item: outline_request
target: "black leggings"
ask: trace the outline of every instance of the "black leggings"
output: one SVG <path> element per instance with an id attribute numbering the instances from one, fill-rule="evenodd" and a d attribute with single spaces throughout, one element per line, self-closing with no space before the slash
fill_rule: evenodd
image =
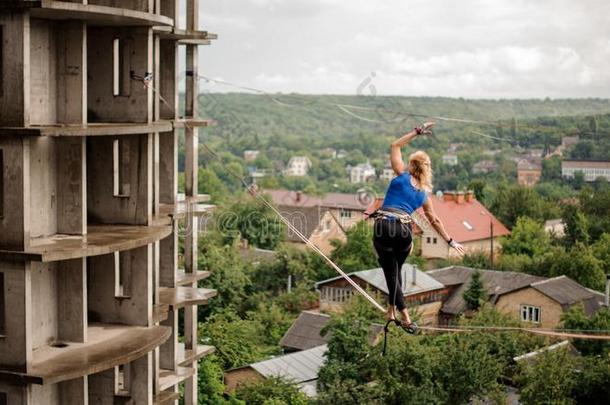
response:
<path id="1" fill-rule="evenodd" d="M 398 219 L 390 218 L 379 218 L 375 220 L 373 243 L 378 256 L 378 261 L 383 270 L 388 289 L 388 299 L 389 305 L 396 306 L 400 312 L 406 308 L 403 295 L 401 269 L 411 250 L 412 244 L 412 232 L 410 224 L 403 224 Z"/>

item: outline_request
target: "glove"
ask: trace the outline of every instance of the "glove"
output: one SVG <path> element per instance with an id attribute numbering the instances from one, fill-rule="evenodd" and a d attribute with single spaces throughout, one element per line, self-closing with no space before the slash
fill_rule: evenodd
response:
<path id="1" fill-rule="evenodd" d="M 449 239 L 451 240 L 448 242 L 449 246 L 456 250 L 457 251 L 462 255 L 466 254 L 465 253 L 465 251 L 464 247 L 453 239 Z"/>

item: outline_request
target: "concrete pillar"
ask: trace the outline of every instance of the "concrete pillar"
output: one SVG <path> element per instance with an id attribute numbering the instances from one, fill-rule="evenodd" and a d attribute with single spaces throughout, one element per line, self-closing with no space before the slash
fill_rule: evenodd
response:
<path id="1" fill-rule="evenodd" d="M 58 303 L 58 316 L 57 333 L 59 341 L 83 342 L 87 342 L 87 281 L 86 258 L 80 258 L 57 263 L 58 269 L 57 273 Z"/>
<path id="2" fill-rule="evenodd" d="M 0 356 L 1 362 L 0 367 L 17 371 L 26 372 L 32 361 L 33 340 L 31 323 L 32 311 L 32 283 L 31 264 L 22 262 L 0 262 L 0 275 L 3 279 L 2 301 L 6 303 L 5 312 L 11 315 L 5 317 L 3 326 L 4 336 L 0 341 Z"/>
<path id="3" fill-rule="evenodd" d="M 56 139 L 57 146 L 56 150 L 57 154 L 57 174 L 58 178 L 57 187 L 57 233 L 70 234 L 83 235 L 87 233 L 87 178 L 86 155 L 86 138 L 82 137 L 71 138 L 65 137 Z"/>
<path id="4" fill-rule="evenodd" d="M 59 403 L 62 405 L 89 405 L 89 390 L 88 377 L 84 376 L 76 379 L 66 381 L 59 383 Z"/>
<path id="5" fill-rule="evenodd" d="M 0 221 L 0 246 L 5 249 L 23 250 L 29 246 L 30 232 L 30 147 L 30 138 L 0 137 L 0 157 L 2 161 L 2 175 L 3 187 L 0 191 L 2 203 Z"/>
<path id="6" fill-rule="evenodd" d="M 63 21 L 56 26 L 57 36 L 57 123 L 85 124 L 87 119 L 87 30 L 86 23 L 79 21 Z"/>
<path id="7" fill-rule="evenodd" d="M 30 20 L 28 12 L 3 12 L 0 16 L 0 24 L 1 30 L 0 35 L 2 66 L 0 88 L 0 126 L 29 126 L 30 83 L 29 79 L 30 59 Z"/>
<path id="8" fill-rule="evenodd" d="M 177 180 L 178 176 L 178 140 L 177 129 L 169 133 L 160 133 L 159 138 L 159 202 L 163 204 L 175 204 L 178 190 Z"/>
<path id="9" fill-rule="evenodd" d="M 176 282 L 178 262 L 178 224 L 175 220 L 172 225 L 173 231 L 171 235 L 160 241 L 159 258 L 159 285 L 163 287 L 168 287 L 172 288 L 176 286 Z"/>

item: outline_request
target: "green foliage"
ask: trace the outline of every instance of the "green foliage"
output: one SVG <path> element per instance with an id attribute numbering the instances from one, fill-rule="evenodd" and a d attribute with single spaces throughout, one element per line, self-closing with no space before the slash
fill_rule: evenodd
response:
<path id="1" fill-rule="evenodd" d="M 522 216 L 526 216 L 536 220 L 545 220 L 548 213 L 545 210 L 545 202 L 535 191 L 529 188 L 516 185 L 510 185 L 500 184 L 497 189 L 491 203 L 490 209 L 502 223 L 511 229 L 516 223 L 518 218 Z"/>
<path id="2" fill-rule="evenodd" d="M 604 274 L 610 274 L 610 233 L 605 233 L 601 235 L 598 241 L 593 244 L 592 247 L 594 256 L 601 261 L 603 268 Z"/>
<path id="3" fill-rule="evenodd" d="M 199 362 L 198 373 L 198 401 L 199 405 L 245 405 L 243 402 L 231 397 L 227 398 L 224 397 L 225 386 L 223 381 L 224 377 L 223 369 L 217 356 L 213 354 L 204 358 Z"/>
<path id="4" fill-rule="evenodd" d="M 580 209 L 570 206 L 564 207 L 563 217 L 565 224 L 565 235 L 564 239 L 567 246 L 571 246 L 578 242 L 585 244 L 589 243 L 589 222 L 587 217 Z"/>
<path id="5" fill-rule="evenodd" d="M 559 349 L 557 350 L 544 352 L 537 356 L 533 363 L 523 362 L 521 370 L 520 378 L 522 385 L 520 392 L 520 401 L 525 405 L 555 404 L 560 405 L 567 405 L 576 403 L 570 396 L 577 382 L 577 378 L 575 374 L 576 361 L 567 349 Z"/>
<path id="6" fill-rule="evenodd" d="M 270 346 L 277 345 L 280 340 L 292 324 L 294 320 L 293 316 L 289 314 L 286 310 L 275 302 L 263 301 L 259 301 L 257 307 L 253 310 L 248 312 L 247 318 L 261 326 L 262 334 L 263 332 L 262 338 L 265 344 Z"/>
<path id="7" fill-rule="evenodd" d="M 610 384 L 607 383 L 610 381 L 610 357 L 588 357 L 581 359 L 579 367 L 580 374 L 578 376 L 578 380 L 573 390 L 573 396 L 576 402 L 580 404 L 595 405 L 605 405 L 610 403 Z"/>
<path id="8" fill-rule="evenodd" d="M 573 305 L 568 311 L 563 314 L 561 318 L 564 328 L 569 329 L 589 331 L 604 331 L 606 334 L 610 329 L 610 310 L 607 308 L 602 308 L 590 318 L 586 316 L 582 305 Z M 601 355 L 607 357 L 610 352 L 610 342 L 604 341 L 593 341 L 575 340 L 573 344 L 582 353 L 586 355 Z"/>
<path id="9" fill-rule="evenodd" d="M 592 241 L 596 241 L 603 233 L 610 233 L 610 186 L 608 182 L 604 182 L 602 187 L 598 188 L 584 187 L 579 196 L 580 206 L 583 212 L 588 218 L 589 227 L 588 231 Z"/>
<path id="10" fill-rule="evenodd" d="M 200 307 L 203 317 L 208 313 L 230 307 L 239 309 L 246 297 L 251 284 L 249 275 L 252 271 L 250 265 L 243 260 L 238 251 L 238 247 L 234 244 L 228 245 L 220 245 L 211 234 L 206 234 L 199 241 L 199 254 L 198 258 L 199 269 L 208 270 L 212 273 L 207 280 L 207 284 L 212 288 L 217 290 L 218 294 L 206 307 Z"/>
<path id="11" fill-rule="evenodd" d="M 226 241 L 230 242 L 240 237 L 246 239 L 253 246 L 265 249 L 275 249 L 283 239 L 285 226 L 273 211 L 258 199 L 252 199 L 249 195 L 242 194 L 237 200 L 227 207 L 220 207 L 214 215 L 215 223 L 220 231 L 224 236 Z"/>
<path id="12" fill-rule="evenodd" d="M 538 256 L 546 253 L 550 247 L 551 243 L 550 239 L 543 226 L 539 223 L 527 217 L 519 217 L 509 236 L 502 241 L 502 250 L 504 254 Z"/>
<path id="13" fill-rule="evenodd" d="M 235 313 L 230 310 L 216 313 L 210 316 L 205 323 L 201 324 L 200 331 L 200 339 L 207 344 L 212 345 L 216 347 L 216 353 L 222 365 L 225 370 L 245 365 L 261 360 L 265 354 L 265 348 L 261 324 L 251 320 L 243 320 Z"/>
<path id="14" fill-rule="evenodd" d="M 224 183 L 220 179 L 215 172 L 210 169 L 206 168 L 199 168 L 198 175 L 198 192 L 201 193 L 210 195 L 213 202 L 217 203 L 225 200 L 228 196 L 229 191 Z"/>
<path id="15" fill-rule="evenodd" d="M 486 301 L 487 295 L 482 279 L 482 275 L 479 271 L 475 271 L 472 276 L 471 281 L 468 287 L 463 295 L 466 305 L 469 310 L 476 310 Z"/>
<path id="16" fill-rule="evenodd" d="M 346 243 L 337 243 L 335 249 L 332 254 L 331 259 L 340 267 L 347 272 L 359 271 L 378 267 L 377 257 L 372 245 L 373 231 L 371 225 L 365 221 L 362 221 L 346 231 L 347 237 Z"/>
<path id="17" fill-rule="evenodd" d="M 567 251 L 560 248 L 554 249 L 550 253 L 546 255 L 542 264 L 542 268 L 546 268 L 548 272 L 547 276 L 554 277 L 564 275 L 569 277 L 586 287 L 602 291 L 605 285 L 605 276 L 602 262 L 595 257 L 591 248 L 580 243 L 577 243 Z"/>
<path id="18" fill-rule="evenodd" d="M 235 395 L 249 405 L 308 405 L 308 398 L 298 388 L 296 384 L 284 380 L 276 377 L 270 377 L 256 383 L 252 383 L 241 385 L 237 388 Z"/>
<path id="19" fill-rule="evenodd" d="M 474 252 L 470 252 L 466 254 L 462 257 L 461 263 L 463 266 L 480 269 L 491 269 L 490 256 L 484 253 L 485 252 L 477 251 Z"/>

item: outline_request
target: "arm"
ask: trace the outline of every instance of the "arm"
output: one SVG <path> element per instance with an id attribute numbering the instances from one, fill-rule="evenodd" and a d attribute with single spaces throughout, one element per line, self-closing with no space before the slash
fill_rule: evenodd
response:
<path id="1" fill-rule="evenodd" d="M 463 246 L 453 240 L 448 234 L 444 226 L 435 212 L 433 205 L 429 197 L 424 204 L 423 209 L 427 219 L 433 227 L 450 246 L 457 250 L 462 257 L 465 253 Z"/>
<path id="2" fill-rule="evenodd" d="M 433 122 L 426 122 L 422 128 L 417 128 L 410 132 L 404 135 L 400 138 L 392 142 L 390 156 L 391 166 L 395 173 L 395 174 L 399 175 L 403 173 L 405 169 L 403 159 L 402 160 L 401 148 L 407 145 L 415 138 L 420 134 L 424 134 L 431 133 L 430 131 L 434 124 Z"/>

